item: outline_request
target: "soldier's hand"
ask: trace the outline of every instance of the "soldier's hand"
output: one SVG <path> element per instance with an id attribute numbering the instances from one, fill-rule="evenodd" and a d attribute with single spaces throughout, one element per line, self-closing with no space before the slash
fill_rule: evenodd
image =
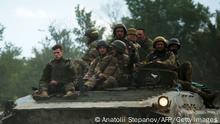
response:
<path id="1" fill-rule="evenodd" d="M 138 69 L 139 65 L 140 64 L 134 64 L 133 67 L 135 72 L 137 72 L 139 68 Z"/>
<path id="2" fill-rule="evenodd" d="M 100 77 L 98 78 L 102 80 L 106 78 L 105 77 L 103 73 L 101 73 L 97 76 Z"/>
<path id="3" fill-rule="evenodd" d="M 155 62 L 157 63 L 161 63 L 159 64 L 163 63 L 163 62 L 159 60 L 157 61 Z"/>
<path id="4" fill-rule="evenodd" d="M 52 85 L 57 85 L 58 83 L 59 82 L 55 80 L 51 80 L 50 83 Z"/>
<path id="5" fill-rule="evenodd" d="M 88 80 L 91 76 L 90 76 L 86 74 L 83 78 L 84 80 Z"/>

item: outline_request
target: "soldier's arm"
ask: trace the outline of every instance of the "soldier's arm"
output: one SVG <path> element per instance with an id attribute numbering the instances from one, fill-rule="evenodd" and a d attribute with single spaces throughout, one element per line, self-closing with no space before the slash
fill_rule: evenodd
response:
<path id="1" fill-rule="evenodd" d="M 46 90 L 47 84 L 50 82 L 51 78 L 50 80 L 51 76 L 50 78 L 51 74 L 50 76 L 51 72 L 51 66 L 49 62 L 43 70 L 43 73 L 40 79 L 39 84 L 39 86 L 42 90 L 42 88 Z"/>
<path id="2" fill-rule="evenodd" d="M 152 52 L 148 54 L 144 60 L 139 63 L 143 64 L 147 64 L 152 63 Z"/>
<path id="3" fill-rule="evenodd" d="M 69 82 L 74 82 L 76 78 L 76 69 L 75 64 L 73 60 L 68 60 L 69 68 Z"/>
<path id="4" fill-rule="evenodd" d="M 171 51 L 169 58 L 164 61 L 160 61 L 160 63 L 170 65 L 176 65 L 176 60 L 175 56 Z"/>
<path id="5" fill-rule="evenodd" d="M 103 62 L 108 65 L 105 66 L 107 67 L 105 67 L 100 75 L 102 75 L 106 80 L 109 76 L 113 76 L 116 71 L 118 68 L 117 59 L 115 57 L 111 57 L 107 56 L 109 57 L 104 58 Z"/>
<path id="6" fill-rule="evenodd" d="M 96 48 L 92 48 L 89 52 L 89 58 L 91 62 L 98 56 L 98 52 L 97 52 Z"/>
<path id="7" fill-rule="evenodd" d="M 136 47 L 135 46 L 132 42 L 132 52 L 130 58 L 133 64 L 138 63 L 140 59 L 139 53 L 138 52 L 138 48 Z"/>
<path id="8" fill-rule="evenodd" d="M 91 63 L 89 67 L 89 69 L 85 76 L 84 77 L 84 78 L 88 78 L 92 76 L 95 72 L 95 68 L 97 64 L 97 59 L 94 59 Z"/>

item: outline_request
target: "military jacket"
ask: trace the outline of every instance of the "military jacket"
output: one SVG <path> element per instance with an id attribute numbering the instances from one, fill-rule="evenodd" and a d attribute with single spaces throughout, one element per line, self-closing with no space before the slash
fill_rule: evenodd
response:
<path id="1" fill-rule="evenodd" d="M 90 44 L 89 44 L 88 48 L 82 58 L 83 62 L 84 60 L 89 66 L 93 60 L 99 55 L 97 49 L 96 51 L 97 41 L 94 41 Z"/>
<path id="2" fill-rule="evenodd" d="M 147 39 L 147 41 L 138 41 L 139 45 L 141 46 L 138 50 L 139 55 L 140 59 L 140 61 L 144 61 L 145 60 L 147 55 L 151 53 L 153 50 L 153 45 L 151 44 L 153 44 L 151 39 Z"/>
<path id="3" fill-rule="evenodd" d="M 172 54 L 174 53 L 169 51 L 163 50 L 165 51 L 159 51 L 155 50 L 155 51 L 149 54 L 147 58 L 147 60 L 148 62 L 161 61 L 161 63 L 165 64 L 172 65 L 176 66 L 176 59 L 174 54 Z"/>
<path id="4" fill-rule="evenodd" d="M 43 73 L 40 80 L 40 85 L 44 85 L 48 84 L 51 80 L 55 80 L 59 82 L 60 83 L 64 83 L 64 84 L 72 82 L 74 82 L 75 77 L 75 73 L 73 65 L 71 61 L 72 60 L 61 58 L 63 59 L 57 60 L 55 59 L 48 63 L 45 68 L 44 67 Z"/>
<path id="5" fill-rule="evenodd" d="M 100 73 L 101 74 L 107 79 L 110 76 L 114 76 L 115 74 L 115 72 L 116 74 L 118 70 L 118 66 L 117 59 L 110 55 L 106 55 L 108 56 L 100 57 L 100 56 L 95 59 L 91 62 L 91 65 L 87 74 L 90 77 L 96 75 L 97 77 Z"/>

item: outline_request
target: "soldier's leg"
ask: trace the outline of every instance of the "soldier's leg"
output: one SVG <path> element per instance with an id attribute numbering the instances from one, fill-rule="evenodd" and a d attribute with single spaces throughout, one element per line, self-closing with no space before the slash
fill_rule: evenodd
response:
<path id="1" fill-rule="evenodd" d="M 184 62 L 184 63 L 180 65 L 179 70 L 179 79 L 184 81 L 188 81 L 191 82 L 192 80 L 192 64 L 188 61 L 186 62 Z"/>
<path id="2" fill-rule="evenodd" d="M 66 93 L 65 94 L 63 97 L 66 98 L 76 98 L 78 95 L 75 91 L 74 83 L 70 82 L 70 83 L 65 84 L 64 87 Z"/>
<path id="3" fill-rule="evenodd" d="M 66 92 L 70 91 L 75 92 L 75 90 L 74 83 L 71 82 L 64 85 L 64 87 L 65 92 Z"/>
<path id="4" fill-rule="evenodd" d="M 108 79 L 104 81 L 102 86 L 103 88 L 103 89 L 117 87 L 118 86 L 117 81 L 115 77 L 110 76 L 109 78 L 108 76 Z"/>
<path id="5" fill-rule="evenodd" d="M 48 85 L 48 92 L 49 94 L 53 94 L 58 92 L 57 86 L 55 85 Z"/>
<path id="6" fill-rule="evenodd" d="M 208 108 L 215 108 L 215 105 L 214 107 L 213 102 L 216 97 L 217 93 L 213 93 L 209 94 L 200 90 L 195 91 L 203 98 L 205 106 Z"/>
<path id="7" fill-rule="evenodd" d="M 42 91 L 48 91 L 48 83 L 44 82 L 40 82 L 39 85 L 39 90 Z"/>
<path id="8" fill-rule="evenodd" d="M 97 82 L 96 83 L 96 78 L 94 76 L 92 77 L 86 81 L 84 85 L 89 89 L 87 90 L 90 90 L 94 88 Z"/>
<path id="9" fill-rule="evenodd" d="M 209 94 L 200 90 L 196 88 L 192 87 L 191 82 L 179 80 L 178 82 L 182 85 L 183 89 L 184 90 L 193 92 L 198 94 L 203 98 L 205 106 L 209 108 L 212 107 L 210 108 L 214 107 L 213 104 L 213 100 L 215 99 L 216 95 L 216 93 L 212 94 Z"/>
<path id="10" fill-rule="evenodd" d="M 131 83 L 131 75 L 129 74 L 122 74 L 124 75 L 120 75 L 116 80 L 118 81 L 118 85 L 122 87 L 128 87 Z"/>
<path id="11" fill-rule="evenodd" d="M 47 98 L 49 97 L 48 92 L 48 84 L 45 82 L 40 82 L 39 85 L 39 90 L 34 92 L 32 95 L 34 99 L 38 100 L 42 99 Z"/>

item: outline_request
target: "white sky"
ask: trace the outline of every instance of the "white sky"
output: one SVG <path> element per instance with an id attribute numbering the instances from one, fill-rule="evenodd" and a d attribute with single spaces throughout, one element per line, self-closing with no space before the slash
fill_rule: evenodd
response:
<path id="1" fill-rule="evenodd" d="M 105 27 L 108 22 L 107 16 L 104 15 L 103 8 L 107 3 L 110 4 L 115 3 L 113 2 L 118 1 L 118 6 L 121 6 L 121 10 L 122 15 L 127 15 L 125 14 L 129 12 L 126 8 L 125 2 L 122 0 L 0 0 L 0 23 L 6 27 L 4 34 L 4 41 L 8 41 L 23 49 L 22 56 L 28 57 L 32 56 L 32 51 L 31 53 L 33 47 L 40 47 L 39 41 L 45 37 L 48 27 L 52 22 L 59 26 L 67 28 L 72 28 L 77 25 L 75 20 L 74 13 L 74 9 L 77 4 L 80 4 L 81 7 L 85 7 L 87 11 L 93 10 L 93 17 L 99 25 L 104 25 Z M 201 2 L 206 6 L 210 7 L 211 12 L 214 12 L 215 10 L 220 8 L 220 0 L 194 0 Z"/>

